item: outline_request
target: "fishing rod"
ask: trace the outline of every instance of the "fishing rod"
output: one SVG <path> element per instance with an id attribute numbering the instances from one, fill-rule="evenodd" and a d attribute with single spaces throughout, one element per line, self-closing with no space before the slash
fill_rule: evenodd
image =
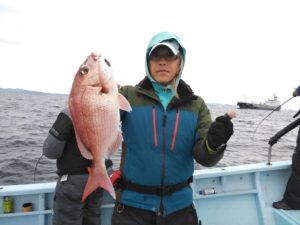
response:
<path id="1" fill-rule="evenodd" d="M 267 118 L 275 111 L 281 108 L 281 106 L 282 106 L 295 97 L 296 96 L 292 96 L 292 97 L 285 101 L 285 102 L 278 106 L 274 109 L 266 116 L 262 119 L 255 129 L 253 134 L 252 139 L 254 139 L 254 136 L 258 128 L 266 118 Z"/>
<path id="2" fill-rule="evenodd" d="M 277 132 L 275 135 L 270 138 L 268 143 L 270 146 L 269 145 L 268 158 L 267 165 L 271 165 L 271 154 L 272 146 L 283 136 L 287 133 L 294 129 L 295 128 L 300 125 L 300 118 L 298 118 L 298 119 L 292 122 L 284 128 Z"/>
<path id="3" fill-rule="evenodd" d="M 38 164 L 44 155 L 43 153 L 39 158 L 37 162 L 36 163 L 34 171 L 34 182 L 35 184 L 36 176 L 37 168 Z"/>

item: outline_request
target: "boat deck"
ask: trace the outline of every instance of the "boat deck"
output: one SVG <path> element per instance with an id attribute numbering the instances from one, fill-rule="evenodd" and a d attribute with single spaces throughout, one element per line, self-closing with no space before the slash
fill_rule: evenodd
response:
<path id="1" fill-rule="evenodd" d="M 192 186 L 194 193 L 194 202 L 199 218 L 202 222 L 202 225 L 264 225 L 300 225 L 300 210 L 280 210 L 272 208 L 272 202 L 280 200 L 285 189 L 286 183 L 291 171 L 291 161 L 283 161 L 281 162 L 275 162 L 271 165 L 267 165 L 263 163 L 220 168 L 204 169 L 195 171 Z M 43 183 L 41 184 L 31 184 L 6 186 L 0 187 L 0 224 L 11 225 L 23 224 L 40 225 L 46 225 L 51 224 L 53 199 L 54 193 L 55 183 Z M 102 225 L 110 225 L 110 220 L 114 204 L 108 194 L 105 194 L 104 204 L 102 206 Z M 13 213 L 3 214 L 2 204 L 4 196 L 13 196 L 14 208 Z M 33 212 L 22 212 L 22 205 L 27 202 L 33 203 Z M 214 193 L 207 195 L 200 194 L 205 190 L 214 188 Z"/>

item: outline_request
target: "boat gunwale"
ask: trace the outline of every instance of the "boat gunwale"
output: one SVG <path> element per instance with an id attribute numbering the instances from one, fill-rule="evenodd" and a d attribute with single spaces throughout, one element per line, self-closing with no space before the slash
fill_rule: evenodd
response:
<path id="1" fill-rule="evenodd" d="M 248 173 L 267 171 L 271 171 L 275 169 L 277 170 L 284 169 L 289 169 L 291 166 L 291 160 L 284 161 L 280 161 L 272 162 L 270 166 L 265 163 L 259 163 L 247 164 L 232 166 L 222 167 L 203 169 L 198 169 L 194 171 L 194 178 L 203 178 L 223 176 L 230 175 L 240 174 L 242 172 L 243 174 Z M 34 194 L 47 193 L 51 193 L 54 191 L 56 184 L 55 180 L 54 182 L 37 183 L 29 184 L 24 184 L 8 185 L 0 186 L 0 196 L 15 195 Z"/>

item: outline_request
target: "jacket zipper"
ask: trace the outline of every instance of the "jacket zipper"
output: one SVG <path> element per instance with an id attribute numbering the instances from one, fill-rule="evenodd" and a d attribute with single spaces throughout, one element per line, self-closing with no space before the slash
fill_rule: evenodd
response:
<path id="1" fill-rule="evenodd" d="M 161 190 L 163 190 L 164 184 L 165 174 L 165 170 L 166 162 L 165 164 L 166 150 L 166 129 L 167 115 L 166 110 L 164 110 L 163 127 L 163 136 L 162 155 L 162 165 L 161 184 Z M 154 146 L 157 147 L 158 145 L 157 133 L 156 124 L 156 113 L 155 104 L 152 108 L 153 129 L 154 135 Z M 176 116 L 175 125 L 172 138 L 171 150 L 174 150 L 177 134 L 179 119 L 179 115 L 180 115 L 178 110 L 177 108 Z M 160 207 L 158 213 L 157 211 L 157 216 L 166 215 L 163 204 L 163 195 L 161 195 L 160 200 Z M 152 99 L 161 104 L 161 102 L 156 98 L 155 97 L 144 92 L 140 92 Z"/>
<path id="2" fill-rule="evenodd" d="M 161 184 L 161 190 L 163 190 L 164 186 L 165 173 L 165 169 L 166 163 L 165 165 L 166 158 L 165 160 L 166 154 L 166 126 L 167 116 L 166 111 L 164 111 L 163 126 L 163 138 L 162 155 L 162 167 Z M 160 209 L 159 213 L 163 215 L 167 214 L 166 213 L 164 209 L 163 202 L 163 195 L 161 195 L 160 198 Z"/>

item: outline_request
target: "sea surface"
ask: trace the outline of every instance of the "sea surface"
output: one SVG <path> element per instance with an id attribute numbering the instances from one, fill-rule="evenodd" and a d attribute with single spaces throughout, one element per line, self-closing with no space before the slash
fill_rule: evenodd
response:
<path id="1" fill-rule="evenodd" d="M 16 92 L 2 90 L 0 93 L 0 185 L 6 185 L 36 183 L 53 181 L 57 180 L 55 160 L 51 160 L 42 155 L 42 150 L 43 142 L 58 114 L 67 104 L 68 95 L 49 94 L 25 92 L 20 91 Z M 265 119 L 264 118 L 272 111 L 239 109 L 234 105 L 227 105 L 207 103 L 213 118 L 223 114 L 229 110 L 235 109 L 238 117 L 233 120 L 234 126 L 234 133 L 229 142 L 223 158 L 215 167 L 221 167 L 262 162 L 267 162 L 268 149 L 269 149 L 268 141 L 272 136 L 291 122 L 294 121 L 293 116 L 297 111 L 283 109 L 280 111 L 275 111 Z M 298 127 L 281 138 L 272 148 L 272 161 L 290 160 L 295 147 Z M 113 156 L 114 168 L 118 168 L 120 161 L 120 151 Z M 203 167 L 195 164 L 195 169 L 202 169 Z"/>

